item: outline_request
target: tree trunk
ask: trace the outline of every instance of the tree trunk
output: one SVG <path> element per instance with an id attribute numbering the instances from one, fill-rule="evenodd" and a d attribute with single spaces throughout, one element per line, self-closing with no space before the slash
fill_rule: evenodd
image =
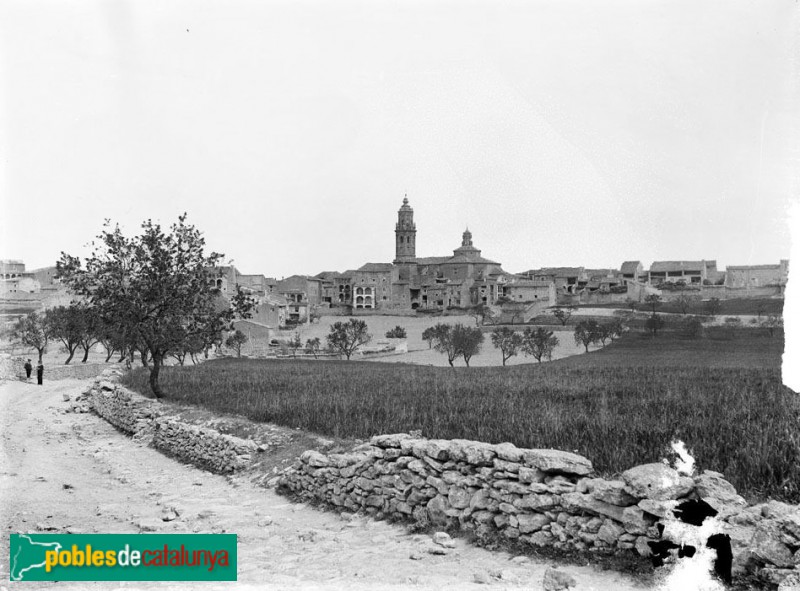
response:
<path id="1" fill-rule="evenodd" d="M 87 362 L 90 350 L 91 347 L 89 347 L 83 346 L 85 352 L 82 361 L 82 363 L 86 363 Z"/>
<path id="2" fill-rule="evenodd" d="M 75 351 L 77 347 L 76 348 L 70 349 L 68 349 L 69 353 L 69 355 L 64 364 L 67 365 L 68 365 L 73 358 Z"/>
<path id="3" fill-rule="evenodd" d="M 152 366 L 150 369 L 150 375 L 149 379 L 151 390 L 156 398 L 162 398 L 162 392 L 158 382 L 159 374 L 162 363 L 162 357 L 159 353 L 152 356 Z"/>
<path id="4" fill-rule="evenodd" d="M 109 362 L 115 351 L 112 349 L 108 349 L 107 352 L 108 353 L 106 358 L 105 361 L 107 363 Z"/>
<path id="5" fill-rule="evenodd" d="M 43 355 L 44 351 L 44 348 L 40 348 L 42 349 L 37 349 L 38 353 L 38 360 L 39 364 L 42 364 Z M 771 333 L 770 336 L 772 336 Z"/>

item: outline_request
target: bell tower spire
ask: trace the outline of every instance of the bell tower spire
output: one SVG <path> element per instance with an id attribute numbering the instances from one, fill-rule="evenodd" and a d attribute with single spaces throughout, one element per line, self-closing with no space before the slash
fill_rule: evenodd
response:
<path id="1" fill-rule="evenodd" d="M 407 194 L 403 199 L 403 203 L 398 212 L 398 220 L 395 231 L 396 237 L 396 257 L 394 263 L 407 262 L 415 258 L 415 250 L 416 228 L 413 219 L 413 210 L 408 204 Z"/>

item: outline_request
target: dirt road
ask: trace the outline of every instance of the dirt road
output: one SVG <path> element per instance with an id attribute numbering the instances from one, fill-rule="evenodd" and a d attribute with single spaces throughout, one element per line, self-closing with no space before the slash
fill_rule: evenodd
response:
<path id="1" fill-rule="evenodd" d="M 230 479 L 181 464 L 133 441 L 93 414 L 66 414 L 62 394 L 78 395 L 88 382 L 69 380 L 37 386 L 18 382 L 0 382 L 0 513 L 0 589 L 197 589 L 198 583 L 149 583 L 9 583 L 9 532 L 135 533 L 147 528 L 166 533 L 193 532 L 237 533 L 239 537 L 239 583 L 202 583 L 202 589 L 463 589 L 491 587 L 501 589 L 541 589 L 542 578 L 550 564 L 479 549 L 457 539 L 457 547 L 445 556 L 429 554 L 432 543 L 428 535 L 409 534 L 403 527 L 357 517 L 349 519 L 293 502 L 242 479 Z M 578 580 L 577 590 L 602 589 L 628 590 L 644 588 L 624 575 L 569 565 L 561 567 Z M 179 518 L 166 522 L 161 519 L 164 507 L 175 507 Z"/>

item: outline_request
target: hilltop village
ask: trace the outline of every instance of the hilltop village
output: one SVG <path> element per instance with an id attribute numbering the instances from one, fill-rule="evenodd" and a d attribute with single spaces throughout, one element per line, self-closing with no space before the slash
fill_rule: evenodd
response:
<path id="1" fill-rule="evenodd" d="M 519 273 L 505 272 L 499 262 L 484 257 L 468 228 L 463 232 L 460 243 L 450 255 L 417 257 L 414 211 L 405 197 L 398 211 L 395 229 L 395 259 L 391 262 L 367 262 L 357 269 L 342 271 L 325 271 L 313 276 L 295 275 L 278 280 L 261 274 L 244 274 L 232 265 L 218 267 L 217 285 L 224 295 L 239 287 L 257 300 L 259 304 L 251 323 L 272 329 L 307 321 L 315 316 L 387 314 L 408 315 L 464 310 L 482 304 L 497 307 L 500 314 L 512 314 L 524 321 L 555 305 L 600 304 L 642 300 L 648 294 L 657 293 L 665 300 L 687 293 L 699 300 L 710 299 L 782 297 L 788 277 L 788 259 L 775 264 L 726 267 L 725 271 L 718 270 L 716 260 L 682 261 L 654 261 L 647 270 L 640 261 L 624 261 L 618 269 L 606 268 L 564 267 L 532 269 Z M 70 297 L 57 280 L 55 266 L 26 272 L 24 261 L 4 260 L 0 262 L 0 298 L 5 309 L 46 308 L 69 303 Z"/>

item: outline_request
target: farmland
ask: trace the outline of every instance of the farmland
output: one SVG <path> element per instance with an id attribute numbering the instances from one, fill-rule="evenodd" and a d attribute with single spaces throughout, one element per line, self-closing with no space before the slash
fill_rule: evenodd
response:
<path id="1" fill-rule="evenodd" d="M 771 338 L 760 330 L 733 338 L 713 333 L 707 338 L 691 340 L 667 332 L 654 339 L 632 333 L 601 350 L 540 365 L 519 365 L 512 367 L 439 368 L 415 365 L 360 362 L 228 359 L 208 362 L 196 367 L 170 367 L 163 370 L 163 387 L 169 399 L 332 436 L 365 438 L 375 434 L 419 429 L 427 437 L 473 439 L 496 443 L 508 440 L 521 447 L 547 447 L 575 451 L 591 459 L 599 472 L 608 476 L 636 465 L 663 459 L 673 438 L 685 441 L 701 468 L 722 471 L 749 500 L 771 497 L 797 502 L 800 498 L 800 440 L 796 427 L 800 418 L 800 398 L 781 385 L 780 366 L 783 341 L 779 335 Z M 147 394 L 147 371 L 139 369 L 125 377 L 128 385 Z"/>

